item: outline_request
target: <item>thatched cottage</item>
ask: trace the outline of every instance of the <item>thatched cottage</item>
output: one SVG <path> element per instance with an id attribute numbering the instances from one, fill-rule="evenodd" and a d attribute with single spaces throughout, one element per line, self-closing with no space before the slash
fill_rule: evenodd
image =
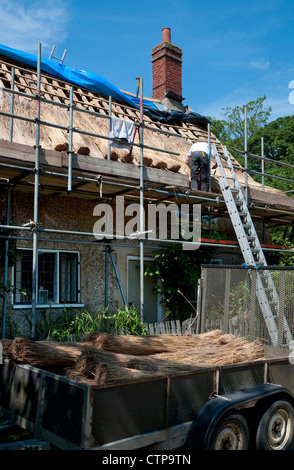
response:
<path id="1" fill-rule="evenodd" d="M 200 136 L 217 145 L 218 153 L 223 154 L 222 144 L 209 132 L 209 120 L 183 105 L 181 78 L 181 49 L 171 43 L 170 32 L 164 27 L 162 42 L 152 50 L 153 84 L 153 98 L 144 98 L 140 80 L 138 96 L 117 89 L 96 74 L 77 71 L 41 57 L 41 47 L 35 57 L 0 45 L 0 200 L 1 270 L 5 285 L 11 284 L 16 289 L 4 295 L 3 315 L 6 321 L 13 319 L 19 325 L 24 317 L 33 313 L 33 323 L 40 310 L 66 307 L 75 308 L 84 307 L 93 312 L 103 305 L 108 305 L 111 312 L 129 301 L 143 309 L 144 320 L 150 322 L 160 321 L 163 311 L 150 279 L 144 279 L 144 295 L 142 295 L 142 272 L 139 262 L 149 263 L 157 247 L 164 246 L 166 241 L 154 234 L 148 236 L 139 215 L 137 227 L 133 224 L 134 234 L 128 236 L 123 232 L 111 238 L 108 224 L 99 224 L 100 236 L 94 233 L 104 204 L 111 208 L 112 228 L 130 203 L 145 208 L 159 203 L 201 205 L 202 225 L 203 234 L 207 232 L 208 222 L 221 233 L 226 233 L 226 241 L 216 243 L 207 236 L 201 236 L 199 249 L 211 254 L 210 259 L 229 259 L 230 264 L 240 262 L 240 253 L 218 183 L 219 172 L 213 171 L 211 177 L 211 190 L 207 193 L 190 189 L 190 172 L 184 160 L 192 143 Z M 249 198 L 252 203 L 252 213 L 264 242 L 271 243 L 262 229 L 265 215 L 267 220 L 276 219 L 288 223 L 293 220 L 294 200 L 270 187 L 265 190 L 249 176 Z M 126 124 L 123 140 L 113 133 L 115 125 Z M 243 167 L 236 168 L 241 184 L 245 184 Z"/>

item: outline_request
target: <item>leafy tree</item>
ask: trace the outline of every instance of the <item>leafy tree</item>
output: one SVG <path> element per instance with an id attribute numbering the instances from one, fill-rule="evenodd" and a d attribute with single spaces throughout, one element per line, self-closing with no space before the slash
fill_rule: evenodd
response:
<path id="1" fill-rule="evenodd" d="M 161 295 L 161 302 L 167 309 L 170 319 L 184 320 L 195 314 L 195 310 L 191 306 L 187 300 L 195 299 L 197 287 L 197 281 L 201 274 L 201 264 L 207 262 L 210 255 L 209 250 L 192 250 L 194 251 L 183 250 L 180 245 L 172 244 L 155 253 L 154 260 L 151 266 L 145 267 L 145 275 L 151 276 L 154 280 L 158 280 L 155 290 Z"/>
<path id="2" fill-rule="evenodd" d="M 267 124 L 264 128 L 260 129 L 250 138 L 248 146 L 249 151 L 254 154 L 261 155 L 261 137 L 263 137 L 264 145 L 264 156 L 277 162 L 282 162 L 294 165 L 294 116 L 289 116 L 281 117 Z M 270 174 L 284 178 L 294 180 L 294 168 L 288 167 L 269 162 L 265 162 L 265 173 Z M 275 187 L 284 191 L 288 191 L 293 190 L 293 183 L 279 180 L 275 178 L 266 178 L 265 184 L 269 186 Z M 261 171 L 261 160 L 255 160 L 255 168 L 257 171 Z M 260 181 L 261 177 L 255 178 Z"/>
<path id="3" fill-rule="evenodd" d="M 289 166 L 279 165 L 279 161 L 292 165 L 294 164 L 294 115 L 290 116 L 281 117 L 271 122 L 267 122 L 270 116 L 271 108 L 264 108 L 265 95 L 243 106 L 229 107 L 223 108 L 223 114 L 226 119 L 218 120 L 211 118 L 212 124 L 211 129 L 214 134 L 228 149 L 233 156 L 244 166 L 244 157 L 233 150 L 235 149 L 244 150 L 244 108 L 247 107 L 247 148 L 249 153 L 261 156 L 262 151 L 261 147 L 263 137 L 264 152 L 264 156 L 274 162 L 264 162 L 264 172 L 269 175 L 278 176 L 287 180 L 294 180 L 294 169 Z M 294 230 L 286 232 L 285 227 L 280 226 L 270 228 L 272 239 L 274 244 L 289 247 L 293 246 Z M 275 253 L 267 254 L 269 264 L 288 265 L 294 265 L 294 257 L 293 253 L 280 253 Z M 265 177 L 265 185 L 277 188 L 283 191 L 293 191 L 293 182 L 269 177 Z M 248 169 L 261 173 L 262 161 L 253 157 L 248 156 Z M 256 181 L 261 182 L 261 175 L 251 173 L 251 175 Z M 294 196 L 294 193 L 287 193 L 291 196 Z"/>
<path id="4" fill-rule="evenodd" d="M 271 108 L 264 108 L 265 95 L 242 106 L 230 107 L 223 108 L 223 114 L 226 119 L 218 120 L 211 118 L 212 123 L 211 130 L 214 134 L 228 149 L 239 162 L 242 165 L 244 165 L 244 157 L 233 149 L 244 150 L 244 117 L 245 119 L 244 110 L 246 105 L 247 111 L 247 148 L 249 153 L 261 156 L 262 137 L 263 137 L 264 155 L 266 158 L 294 165 L 294 116 L 289 116 L 281 117 L 271 122 L 267 122 L 270 116 Z M 287 180 L 294 180 L 294 169 L 283 165 L 279 165 L 273 162 L 265 162 L 265 173 L 283 178 Z M 289 191 L 293 190 L 293 183 L 288 181 L 279 180 L 276 178 L 265 177 L 265 185 L 274 187 L 285 191 Z M 248 156 L 248 169 L 261 173 L 262 160 Z M 256 181 L 261 182 L 261 175 L 257 175 L 253 173 L 251 175 Z"/>
<path id="5" fill-rule="evenodd" d="M 232 154 L 234 149 L 240 150 L 244 149 L 245 125 L 244 121 L 245 115 L 245 106 L 247 109 L 247 136 L 248 140 L 257 133 L 260 129 L 265 127 L 271 112 L 271 108 L 264 108 L 264 101 L 266 100 L 266 96 L 253 100 L 242 106 L 228 107 L 223 108 L 223 114 L 225 119 L 221 120 L 210 118 L 212 122 L 211 129 L 212 133 L 221 141 L 223 145 L 227 146 L 228 149 Z M 239 159 L 240 155 L 236 154 L 236 158 Z"/>

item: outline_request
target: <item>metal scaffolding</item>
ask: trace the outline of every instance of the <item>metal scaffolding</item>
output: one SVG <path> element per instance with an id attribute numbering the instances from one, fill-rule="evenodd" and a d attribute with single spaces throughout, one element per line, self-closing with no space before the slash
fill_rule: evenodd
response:
<path id="1" fill-rule="evenodd" d="M 35 162 L 33 168 L 23 165 L 14 165 L 7 163 L 0 163 L 0 168 L 2 167 L 20 170 L 34 176 L 34 196 L 33 221 L 30 226 L 11 226 L 10 221 L 10 204 L 11 186 L 7 183 L 6 223 L 0 225 L 0 229 L 7 229 L 11 234 L 15 230 L 27 231 L 31 237 L 5 236 L 5 247 L 4 284 L 6 285 L 8 277 L 8 249 L 9 239 L 32 239 L 33 251 L 32 290 L 32 337 L 35 337 L 37 299 L 37 272 L 38 242 L 43 240 L 39 234 L 44 233 L 56 234 L 63 233 L 68 237 L 75 235 L 90 237 L 98 236 L 105 237 L 105 233 L 101 234 L 80 231 L 60 230 L 38 227 L 39 211 L 38 205 L 39 201 L 40 175 L 53 176 L 67 180 L 67 193 L 74 194 L 73 181 L 81 183 L 90 183 L 97 186 L 97 178 L 90 178 L 74 174 L 72 165 L 73 159 L 73 139 L 74 133 L 108 140 L 108 143 L 115 142 L 116 139 L 105 135 L 75 128 L 73 124 L 74 120 L 74 112 L 81 112 L 109 120 L 109 130 L 112 113 L 112 98 L 109 96 L 109 106 L 108 115 L 88 109 L 74 106 L 73 86 L 70 86 L 69 104 L 54 101 L 44 97 L 41 90 L 41 44 L 38 44 L 37 69 L 37 90 L 35 95 L 14 89 L 14 68 L 11 69 L 11 88 L 2 87 L 3 92 L 10 93 L 11 98 L 10 105 L 10 112 L 0 111 L 0 114 L 10 119 L 9 140 L 13 142 L 13 125 L 14 119 L 20 119 L 35 124 L 36 130 L 35 153 Z M 126 191 L 135 190 L 139 192 L 140 213 L 140 225 L 138 241 L 134 246 L 139 246 L 140 260 L 140 315 L 143 322 L 144 310 L 144 249 L 146 249 L 145 238 L 144 204 L 148 190 L 148 185 L 144 177 L 144 150 L 156 151 L 178 156 L 181 154 L 170 150 L 144 145 L 144 128 L 157 132 L 163 133 L 167 135 L 182 138 L 181 134 L 146 125 L 143 116 L 143 78 L 138 79 L 140 95 L 140 122 L 135 124 L 139 131 L 139 143 L 132 142 L 132 146 L 138 147 L 140 151 L 140 162 L 139 166 L 140 174 L 139 186 L 132 183 L 128 184 L 121 181 L 109 181 L 103 177 L 103 185 L 119 188 L 120 191 Z M 44 170 L 40 166 L 40 132 L 41 126 L 48 126 L 57 128 L 68 133 L 68 170 L 67 174 L 57 171 Z M 152 194 L 163 199 L 188 198 L 190 203 L 199 201 L 207 203 L 225 204 L 221 196 L 216 197 L 193 194 L 186 190 L 180 191 L 175 188 L 167 188 L 162 185 L 162 187 L 152 187 Z M 41 119 L 41 111 L 42 102 L 69 110 L 69 119 L 68 126 L 47 122 Z M 34 119 L 27 116 L 21 116 L 14 113 L 14 99 L 15 95 L 36 101 L 36 114 Z M 101 245 L 105 244 L 105 304 L 108 300 L 107 290 L 108 286 L 108 261 L 110 256 L 124 304 L 127 300 L 123 291 L 111 249 L 112 242 L 105 243 L 102 240 Z M 147 246 L 147 249 L 159 248 L 158 244 L 155 248 L 153 243 L 192 243 L 194 242 L 167 240 L 148 237 L 148 241 L 152 244 Z M 7 303 L 6 293 L 4 290 L 2 329 L 2 337 L 5 337 L 5 330 Z M 63 243 L 97 243 L 90 240 L 75 241 L 69 238 L 60 240 L 54 239 Z M 210 144 L 210 128 L 208 124 L 207 132 L 208 140 Z M 107 159 L 110 160 L 110 145 L 108 145 L 108 152 Z M 122 246 L 122 242 L 113 244 L 116 246 Z M 207 246 L 214 246 L 210 242 Z M 249 171 L 246 165 L 245 172 Z M 219 243 L 216 247 L 222 247 Z M 124 239 L 130 238 L 125 236 Z"/>
<path id="2" fill-rule="evenodd" d="M 8 184 L 6 224 L 0 225 L 1 229 L 26 231 L 32 233 L 33 255 L 32 282 L 32 337 L 35 337 L 37 298 L 37 266 L 39 233 L 42 232 L 54 234 L 59 233 L 69 235 L 95 236 L 106 235 L 79 231 L 44 229 L 38 227 L 39 210 L 38 206 L 39 198 L 39 181 L 40 175 L 49 175 L 67 179 L 67 193 L 72 192 L 72 179 L 97 185 L 97 179 L 74 175 L 72 171 L 73 141 L 73 134 L 78 133 L 115 142 L 115 138 L 74 128 L 73 123 L 73 112 L 81 112 L 108 119 L 110 124 L 112 112 L 112 98 L 109 96 L 109 111 L 108 115 L 74 106 L 73 97 L 73 86 L 70 86 L 69 104 L 55 102 L 42 96 L 41 87 L 41 45 L 39 42 L 37 60 L 37 91 L 35 95 L 19 91 L 14 89 L 14 67 L 12 67 L 12 73 L 11 88 L 2 87 L 3 91 L 11 94 L 10 113 L 0 111 L 0 114 L 10 118 L 10 141 L 13 142 L 13 126 L 14 118 L 34 123 L 36 127 L 35 158 L 35 165 L 33 169 L 22 165 L 11 165 L 1 162 L 0 167 L 18 169 L 34 175 L 34 196 L 33 221 L 30 226 L 10 226 L 10 188 Z M 69 137 L 68 156 L 68 175 L 54 171 L 47 171 L 40 168 L 40 126 L 51 126 L 67 132 Z M 149 129 L 178 137 L 182 137 L 178 134 L 144 125 L 143 112 L 143 79 L 139 77 L 140 103 L 140 123 L 135 125 L 139 127 L 140 144 L 133 142 L 132 145 L 140 148 L 140 184 L 139 188 L 140 199 L 140 234 L 139 240 L 140 262 L 140 315 L 143 322 L 144 308 L 144 193 L 146 189 L 144 183 L 144 149 L 162 152 L 178 156 L 180 153 L 144 145 L 143 135 L 145 127 Z M 56 106 L 60 106 L 69 110 L 69 125 L 65 126 L 41 120 L 41 115 L 40 111 L 42 103 L 46 103 Z M 15 95 L 36 101 L 36 118 L 14 114 L 14 99 Z M 110 256 L 123 300 L 126 305 L 127 301 L 122 288 L 114 258 L 111 251 L 111 244 L 107 242 L 106 247 L 105 272 L 105 302 L 107 302 L 108 274 L 108 257 Z M 4 284 L 8 281 L 8 247 L 9 239 L 20 239 L 25 237 L 5 237 L 5 251 Z M 103 184 L 119 187 L 126 191 L 133 189 L 138 189 L 135 185 L 103 180 Z M 5 337 L 6 310 L 7 306 L 6 291 L 4 290 L 2 327 L 2 337 Z M 176 196 L 175 192 L 162 189 L 152 189 L 152 191 L 165 197 Z M 162 242 L 170 242 L 171 240 L 148 239 L 149 241 Z M 197 196 L 189 195 L 193 200 L 204 199 Z M 107 158 L 110 159 L 110 147 L 109 145 Z M 176 193 L 184 197 L 186 193 Z M 59 240 L 66 243 L 71 240 Z"/>

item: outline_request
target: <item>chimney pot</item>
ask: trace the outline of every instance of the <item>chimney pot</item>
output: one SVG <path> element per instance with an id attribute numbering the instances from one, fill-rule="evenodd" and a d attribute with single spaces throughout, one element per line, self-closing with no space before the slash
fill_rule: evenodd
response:
<path id="1" fill-rule="evenodd" d="M 162 29 L 162 38 L 163 42 L 167 42 L 171 43 L 171 29 L 167 27 L 166 27 Z"/>
<path id="2" fill-rule="evenodd" d="M 157 99 L 171 109 L 183 109 L 182 99 L 182 74 L 181 68 L 182 64 L 182 50 L 171 43 L 171 32 L 170 28 L 162 28 L 162 42 L 153 48 L 151 53 L 152 57 L 153 71 L 152 70 L 153 78 L 153 99 Z"/>

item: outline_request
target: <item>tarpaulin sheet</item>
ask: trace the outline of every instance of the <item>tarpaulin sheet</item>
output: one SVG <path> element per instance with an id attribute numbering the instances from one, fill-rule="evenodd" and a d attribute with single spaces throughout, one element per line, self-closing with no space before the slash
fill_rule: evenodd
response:
<path id="1" fill-rule="evenodd" d="M 87 71 L 74 69 L 67 66 L 48 59 L 41 58 L 41 70 L 44 72 L 71 83 L 106 96 L 110 96 L 119 101 L 128 104 L 129 106 L 137 108 L 137 104 L 129 97 L 101 76 Z M 10 58 L 18 62 L 37 69 L 37 57 L 29 53 L 19 51 L 0 44 L 0 55 Z"/>
<path id="2" fill-rule="evenodd" d="M 120 90 L 104 78 L 94 73 L 82 70 L 77 70 L 48 59 L 41 58 L 41 71 L 61 79 L 62 80 L 81 87 L 106 96 L 110 96 L 118 101 L 138 109 L 140 104 L 140 99 L 135 97 L 130 96 Z M 143 99 L 143 112 L 154 121 L 173 124 L 173 123 L 188 122 L 192 123 L 201 127 L 206 127 L 210 121 L 204 116 L 193 112 L 172 111 L 151 101 Z M 8 47 L 0 44 L 0 55 L 11 58 L 19 63 L 24 64 L 36 69 L 37 67 L 37 56 Z"/>

